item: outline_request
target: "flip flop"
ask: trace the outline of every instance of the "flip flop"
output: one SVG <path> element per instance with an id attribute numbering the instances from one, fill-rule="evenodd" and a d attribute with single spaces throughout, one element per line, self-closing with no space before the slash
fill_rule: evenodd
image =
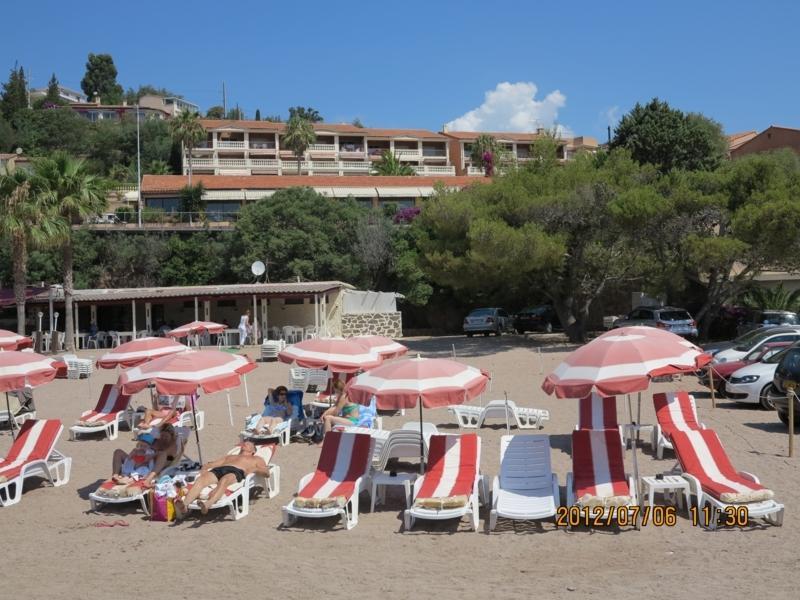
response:
<path id="1" fill-rule="evenodd" d="M 113 523 L 106 521 L 100 521 L 95 523 L 94 522 L 93 526 L 99 528 L 110 528 L 114 527 L 114 523 Z"/>
<path id="2" fill-rule="evenodd" d="M 113 522 L 114 527 L 115 526 L 124 527 L 128 527 L 129 523 L 124 520 L 120 519 Z"/>

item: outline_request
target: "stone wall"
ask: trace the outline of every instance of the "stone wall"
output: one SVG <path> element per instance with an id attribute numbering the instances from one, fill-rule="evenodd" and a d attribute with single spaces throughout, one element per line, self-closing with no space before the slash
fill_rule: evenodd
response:
<path id="1" fill-rule="evenodd" d="M 400 312 L 390 312 L 388 313 L 355 313 L 345 314 L 341 315 L 342 336 L 347 337 L 361 335 L 380 335 L 392 338 L 398 338 L 402 337 L 402 316 Z"/>

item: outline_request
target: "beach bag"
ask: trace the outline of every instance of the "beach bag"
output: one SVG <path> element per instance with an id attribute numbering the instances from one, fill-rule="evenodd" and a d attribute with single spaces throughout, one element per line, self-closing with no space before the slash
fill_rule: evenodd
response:
<path id="1" fill-rule="evenodd" d="M 150 520 L 153 521 L 172 522 L 175 518 L 174 500 L 165 495 L 159 495 L 154 492 L 156 491 L 151 491 L 149 498 L 150 498 Z"/>

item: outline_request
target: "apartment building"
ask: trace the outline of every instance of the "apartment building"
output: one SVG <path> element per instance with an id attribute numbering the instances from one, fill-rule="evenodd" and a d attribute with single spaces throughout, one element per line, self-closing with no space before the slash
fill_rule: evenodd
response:
<path id="1" fill-rule="evenodd" d="M 83 103 L 87 102 L 87 96 L 83 93 L 61 85 L 58 85 L 59 97 L 62 101 L 69 104 L 76 103 Z M 40 88 L 34 88 L 30 90 L 30 94 L 31 100 L 37 100 L 46 97 L 48 89 L 47 87 L 42 87 Z"/>
<path id="2" fill-rule="evenodd" d="M 314 125 L 316 133 L 316 143 L 310 146 L 300 162 L 299 173 L 309 175 L 370 175 L 373 164 L 381 158 L 384 152 L 391 152 L 414 169 L 417 175 L 430 176 L 455 175 L 455 169 L 450 163 L 448 153 L 448 138 L 441 134 L 425 130 L 362 128 L 351 125 L 318 123 Z M 298 174 L 298 159 L 284 142 L 286 124 L 261 121 L 201 120 L 208 137 L 196 147 L 192 159 L 193 172 L 223 175 L 285 175 Z M 184 173 L 188 172 L 188 165 L 184 164 Z"/>
<path id="3" fill-rule="evenodd" d="M 362 128 L 347 124 L 315 123 L 317 139 L 300 161 L 299 173 L 309 175 L 370 175 L 373 171 L 373 165 L 387 151 L 409 165 L 420 176 L 483 176 L 483 171 L 470 160 L 471 147 L 482 133 L 446 131 L 442 133 L 416 129 Z M 220 175 L 298 175 L 298 160 L 284 142 L 286 124 L 260 121 L 206 119 L 201 121 L 208 135 L 195 149 L 191 160 L 193 172 Z M 517 162 L 530 160 L 532 143 L 544 134 L 543 129 L 533 133 L 491 133 Z M 596 139 L 589 137 L 559 139 L 558 158 L 565 161 L 581 150 L 595 152 L 599 147 Z M 188 164 L 184 164 L 184 173 L 188 173 Z"/>
<path id="4" fill-rule="evenodd" d="M 167 113 L 170 117 L 174 117 L 183 112 L 199 112 L 199 106 L 182 98 L 156 95 L 142 95 L 139 101 L 140 108 L 156 109 Z"/>
<path id="5" fill-rule="evenodd" d="M 538 139 L 542 138 L 546 134 L 542 128 L 535 132 L 525 133 L 501 132 L 479 132 L 445 131 L 444 135 L 450 139 L 448 153 L 457 175 L 478 176 L 484 176 L 484 170 L 472 160 L 471 155 L 473 146 L 480 135 L 491 135 L 506 151 L 511 159 L 518 163 L 523 163 L 532 159 L 532 145 Z M 557 158 L 562 161 L 569 161 L 578 151 L 596 152 L 599 147 L 597 139 L 586 136 L 558 139 Z"/>

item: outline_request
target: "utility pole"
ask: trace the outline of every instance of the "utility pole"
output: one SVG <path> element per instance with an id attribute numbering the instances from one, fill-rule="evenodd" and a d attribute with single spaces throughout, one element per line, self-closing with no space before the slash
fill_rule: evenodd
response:
<path id="1" fill-rule="evenodd" d="M 227 111 L 226 94 L 225 83 L 223 80 L 222 85 L 222 94 L 223 114 L 223 118 L 227 118 Z"/>
<path id="2" fill-rule="evenodd" d="M 142 228 L 142 207 L 141 184 L 141 162 L 140 139 L 140 114 L 139 105 L 137 102 L 136 107 L 136 129 L 137 151 L 137 195 L 138 217 L 138 227 Z"/>

